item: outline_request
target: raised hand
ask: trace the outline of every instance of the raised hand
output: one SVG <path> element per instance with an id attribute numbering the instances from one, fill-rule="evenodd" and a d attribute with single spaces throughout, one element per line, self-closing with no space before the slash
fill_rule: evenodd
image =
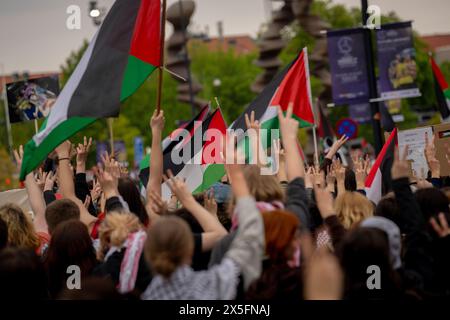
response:
<path id="1" fill-rule="evenodd" d="M 278 116 L 280 128 L 283 143 L 286 147 L 288 143 L 297 142 L 297 136 L 299 124 L 298 121 L 292 118 L 293 109 L 293 105 L 294 104 L 290 103 L 286 112 L 285 117 L 282 110 L 280 106 L 278 106 Z"/>
<path id="2" fill-rule="evenodd" d="M 402 157 L 400 158 L 398 154 L 398 150 L 396 149 L 395 148 L 394 161 L 391 170 L 391 176 L 394 181 L 394 179 L 405 178 L 409 178 L 410 172 L 410 166 L 408 161 L 406 160 L 407 158 L 409 147 L 410 146 L 406 145 L 403 151 Z"/>
<path id="3" fill-rule="evenodd" d="M 320 186 L 324 187 L 325 185 L 325 172 L 322 170 L 321 170 L 319 166 L 315 166 L 314 168 L 313 166 L 313 177 L 314 185 L 316 186 Z"/>
<path id="4" fill-rule="evenodd" d="M 347 136 L 343 135 L 340 139 L 335 141 L 328 152 L 326 156 L 326 158 L 331 159 L 333 159 L 334 156 L 343 145 L 347 142 L 349 138 Z"/>
<path id="5" fill-rule="evenodd" d="M 66 158 L 70 160 L 71 155 L 72 145 L 70 141 L 68 140 L 66 140 L 57 147 L 56 146 L 55 151 L 57 155 L 59 160 Z"/>
<path id="6" fill-rule="evenodd" d="M 43 172 L 42 168 L 40 168 L 37 173 L 35 177 L 36 182 L 40 189 L 43 190 L 44 190 L 45 185 L 48 174 L 48 172 Z"/>
<path id="7" fill-rule="evenodd" d="M 261 128 L 260 124 L 258 120 L 255 120 L 255 112 L 251 110 L 250 117 L 246 112 L 245 116 L 245 120 L 246 126 L 248 130 L 253 130 L 253 133 L 256 134 L 256 137 L 259 137 L 260 128 Z"/>
<path id="8" fill-rule="evenodd" d="M 45 181 L 44 187 L 44 191 L 52 191 L 54 186 L 55 180 L 56 182 L 57 175 L 50 171 L 47 175 Z"/>
<path id="9" fill-rule="evenodd" d="M 92 144 L 92 138 L 87 139 L 86 135 L 85 137 L 84 135 L 83 142 L 84 143 L 79 143 L 77 147 L 76 148 L 76 154 L 77 172 L 84 172 L 85 170 L 86 163 L 88 154 Z"/>
<path id="10" fill-rule="evenodd" d="M 314 185 L 313 184 L 314 175 L 313 170 L 314 172 L 314 168 L 313 166 L 309 166 L 306 171 L 305 176 L 305 188 L 310 189 L 312 189 Z"/>
<path id="11" fill-rule="evenodd" d="M 21 146 L 20 144 L 19 149 L 15 149 L 14 152 L 13 152 L 16 164 L 18 170 L 20 171 L 21 169 L 23 158 L 24 150 L 22 144 Z"/>
<path id="12" fill-rule="evenodd" d="M 218 206 L 214 196 L 214 192 L 213 189 L 211 189 L 205 192 L 204 193 L 204 206 L 206 210 L 212 214 L 212 215 L 217 216 L 217 212 Z"/>
<path id="13" fill-rule="evenodd" d="M 450 230 L 446 217 L 444 213 L 439 213 L 438 218 L 432 217 L 430 219 L 430 223 L 432 227 L 436 233 L 440 238 L 444 238 L 450 235 Z"/>
<path id="14" fill-rule="evenodd" d="M 105 171 L 112 175 L 116 179 L 120 178 L 121 172 L 119 163 L 113 158 L 110 157 L 108 153 L 105 152 L 102 156 L 101 154 L 101 159 L 103 163 L 104 171 Z"/>
<path id="15" fill-rule="evenodd" d="M 90 191 L 90 196 L 93 202 L 96 202 L 100 197 L 102 193 L 102 189 L 100 185 L 100 184 L 97 179 L 94 179 L 93 186 L 91 190 Z"/>
<path id="16" fill-rule="evenodd" d="M 162 132 L 164 128 L 165 119 L 163 110 L 160 110 L 159 112 L 155 109 L 151 118 L 150 123 L 150 127 L 153 133 L 154 132 Z"/>
<path id="17" fill-rule="evenodd" d="M 167 184 L 170 189 L 176 196 L 185 207 L 187 203 L 191 201 L 195 201 L 195 200 L 192 195 L 184 181 L 182 181 L 179 177 L 175 177 L 172 172 L 171 170 L 167 170 L 167 175 L 163 175 L 164 180 Z"/>
<path id="18" fill-rule="evenodd" d="M 368 172 L 368 168 L 369 162 L 367 161 L 363 161 L 363 159 L 362 158 L 356 159 L 356 157 L 353 161 L 354 165 L 354 169 L 357 185 L 357 189 L 362 191 L 365 187 L 365 182 Z"/>
<path id="19" fill-rule="evenodd" d="M 166 202 L 162 200 L 161 196 L 157 193 L 153 191 L 149 191 L 148 196 L 149 196 L 147 209 L 151 211 L 152 214 L 162 215 L 168 212 L 168 206 Z"/>
<path id="20" fill-rule="evenodd" d="M 100 168 L 99 168 L 95 171 L 95 175 L 105 195 L 106 199 L 119 195 L 118 188 L 118 176 L 115 176 L 109 172 Z"/>
<path id="21" fill-rule="evenodd" d="M 326 190 L 332 193 L 336 192 L 335 191 L 336 173 L 333 167 L 334 166 L 330 166 L 328 170 L 328 173 L 326 177 Z"/>
<path id="22" fill-rule="evenodd" d="M 334 199 L 332 194 L 327 190 L 317 185 L 314 188 L 316 203 L 322 217 L 324 219 L 335 214 L 334 203 Z"/>

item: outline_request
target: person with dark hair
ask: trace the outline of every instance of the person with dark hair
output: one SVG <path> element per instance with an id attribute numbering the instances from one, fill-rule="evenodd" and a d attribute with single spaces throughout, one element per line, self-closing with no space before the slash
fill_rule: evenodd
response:
<path id="1" fill-rule="evenodd" d="M 20 301 L 35 300 L 45 300 L 49 298 L 47 289 L 46 276 L 44 268 L 40 259 L 32 250 L 21 248 L 6 248 L 0 251 L 0 300 L 16 300 Z"/>
<path id="2" fill-rule="evenodd" d="M 130 212 L 136 215 L 144 226 L 148 226 L 150 221 L 147 211 L 142 201 L 140 193 L 135 183 L 129 178 L 120 178 L 118 182 L 118 190 L 124 201 L 128 204 Z"/>
<path id="3" fill-rule="evenodd" d="M 58 225 L 52 234 L 49 246 L 44 257 L 44 264 L 47 275 L 49 292 L 52 297 L 56 297 L 59 292 L 66 287 L 67 278 L 71 275 L 68 272 L 68 266 L 75 266 L 79 267 L 81 274 L 79 275 L 83 278 L 89 275 L 97 263 L 96 254 L 86 226 L 82 222 L 75 220 L 69 220 Z"/>
<path id="4" fill-rule="evenodd" d="M 49 234 L 51 235 L 58 225 L 63 222 L 70 220 L 80 220 L 80 212 L 79 208 L 72 200 L 68 199 L 60 199 L 54 201 L 47 206 L 45 212 L 45 217 L 47 222 Z"/>
<path id="5" fill-rule="evenodd" d="M 8 243 L 8 227 L 5 221 L 1 218 L 0 219 L 0 251 L 6 247 Z"/>
<path id="6" fill-rule="evenodd" d="M 393 267 L 389 253 L 389 242 L 385 233 L 378 229 L 365 227 L 363 228 L 356 228 L 347 233 L 342 242 L 338 248 L 338 254 L 344 273 L 344 298 L 348 299 L 365 300 L 372 299 L 403 300 L 403 295 L 400 278 Z M 368 279 L 371 274 L 370 272 L 378 272 L 373 281 L 376 290 L 371 290 L 368 285 Z M 367 271 L 373 266 L 375 271 Z"/>

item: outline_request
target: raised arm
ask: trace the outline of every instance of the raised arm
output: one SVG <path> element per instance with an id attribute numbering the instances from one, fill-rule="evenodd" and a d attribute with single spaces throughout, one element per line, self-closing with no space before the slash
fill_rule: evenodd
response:
<path id="1" fill-rule="evenodd" d="M 29 202 L 34 214 L 34 218 L 33 222 L 36 232 L 43 232 L 48 233 L 48 229 L 47 224 L 45 218 L 45 212 L 46 206 L 45 201 L 43 195 L 43 190 L 39 186 L 34 178 L 33 171 L 26 176 L 25 181 L 25 185 L 28 197 Z M 14 155 L 17 165 L 20 170 L 22 164 L 23 154 L 23 146 L 21 145 L 18 150 L 14 150 Z"/>
<path id="2" fill-rule="evenodd" d="M 297 136 L 298 128 L 298 121 L 292 118 L 292 104 L 290 104 L 286 113 L 286 116 L 283 115 L 281 108 L 278 108 L 278 116 L 285 154 L 286 170 L 288 181 L 286 208 L 296 214 L 296 215 L 301 222 L 302 227 L 307 228 L 311 228 L 311 222 L 309 217 L 308 202 L 308 196 L 305 187 L 305 168 L 303 160 L 300 154 Z"/>
<path id="3" fill-rule="evenodd" d="M 164 178 L 172 192 L 174 193 L 182 204 L 195 218 L 203 229 L 202 238 L 202 251 L 208 251 L 212 249 L 217 242 L 227 234 L 226 230 L 216 217 L 215 217 L 196 201 L 188 189 L 185 183 L 181 179 L 174 177 L 171 171 L 168 171 L 168 176 L 164 176 Z"/>
<path id="4" fill-rule="evenodd" d="M 150 123 L 151 130 L 152 134 L 151 155 L 151 160 L 150 167 L 149 178 L 147 186 L 147 201 L 151 200 L 148 194 L 151 190 L 160 196 L 161 196 L 161 186 L 163 175 L 163 156 L 161 143 L 162 137 L 162 132 L 164 128 L 164 120 L 165 122 L 164 114 L 162 110 L 157 113 L 157 110 L 155 110 L 152 116 Z"/>
<path id="5" fill-rule="evenodd" d="M 232 182 L 232 190 L 236 200 L 236 213 L 239 225 L 236 235 L 225 257 L 234 261 L 239 267 L 244 279 L 244 286 L 246 290 L 251 283 L 260 276 L 262 269 L 262 262 L 264 251 L 264 224 L 253 197 L 251 197 L 245 178 L 240 165 L 234 164 L 226 164 L 225 166 L 228 174 L 231 178 Z M 231 148 L 230 144 L 227 140 L 227 148 Z"/>
<path id="6" fill-rule="evenodd" d="M 56 153 L 57 153 L 59 166 L 58 173 L 58 179 L 60 191 L 63 197 L 71 200 L 76 203 L 80 210 L 80 220 L 90 228 L 96 219 L 88 211 L 81 200 L 76 197 L 75 193 L 74 182 L 73 178 L 73 174 L 70 167 L 70 157 L 71 145 L 70 141 L 65 141 L 55 149 Z"/>

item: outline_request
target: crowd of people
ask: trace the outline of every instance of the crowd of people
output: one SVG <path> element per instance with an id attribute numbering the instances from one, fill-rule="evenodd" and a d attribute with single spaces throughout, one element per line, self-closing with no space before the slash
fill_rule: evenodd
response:
<path id="1" fill-rule="evenodd" d="M 348 140 L 342 137 L 325 153 L 321 164 L 306 166 L 298 148 L 298 124 L 289 111 L 285 115 L 279 110 L 281 138 L 278 151 L 279 170 L 277 175 L 260 175 L 260 164 L 243 164 L 225 161 L 226 175 L 203 194 L 192 194 L 184 181 L 170 172 L 163 172 L 162 134 L 164 126 L 164 112 L 154 113 L 150 121 L 152 140 L 150 174 L 144 197 L 138 185 L 112 156 L 104 154 L 101 165 L 95 166 L 95 179 L 87 181 L 86 164 L 92 141 L 86 138 L 74 148 L 69 140 L 59 145 L 49 157 L 55 159 L 55 169 L 43 164 L 38 170 L 27 175 L 24 182 L 32 212 L 31 216 L 13 202 L 0 207 L 0 299 L 128 299 L 135 300 L 222 299 L 287 301 L 325 299 L 385 299 L 398 301 L 431 299 L 448 296 L 450 292 L 450 190 L 448 177 L 442 177 L 433 139 L 429 139 L 424 152 L 430 169 L 427 177 L 411 177 L 410 163 L 406 159 L 406 152 L 396 152 L 391 171 L 390 186 L 376 205 L 365 196 L 364 183 L 373 161 L 360 155 L 353 157 L 347 166 L 343 165 L 336 153 Z M 225 140 L 224 155 L 236 152 L 235 136 L 231 135 Z M 161 185 L 164 181 L 173 193 L 169 201 L 162 200 Z M 17 167 L 21 166 L 23 148 L 15 152 Z M 258 123 L 251 119 L 249 127 L 258 128 Z"/>

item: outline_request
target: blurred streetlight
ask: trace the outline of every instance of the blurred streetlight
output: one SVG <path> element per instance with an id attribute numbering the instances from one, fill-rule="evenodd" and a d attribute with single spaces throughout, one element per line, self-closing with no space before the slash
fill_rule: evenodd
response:
<path id="1" fill-rule="evenodd" d="M 105 8 L 101 7 L 102 8 L 98 7 L 97 1 L 90 1 L 89 4 L 89 15 L 92 19 L 95 26 L 99 26 L 102 22 L 102 19 L 105 13 Z"/>
<path id="2" fill-rule="evenodd" d="M 216 87 L 220 87 L 221 85 L 221 80 L 219 78 L 215 78 L 213 81 L 213 86 Z"/>

